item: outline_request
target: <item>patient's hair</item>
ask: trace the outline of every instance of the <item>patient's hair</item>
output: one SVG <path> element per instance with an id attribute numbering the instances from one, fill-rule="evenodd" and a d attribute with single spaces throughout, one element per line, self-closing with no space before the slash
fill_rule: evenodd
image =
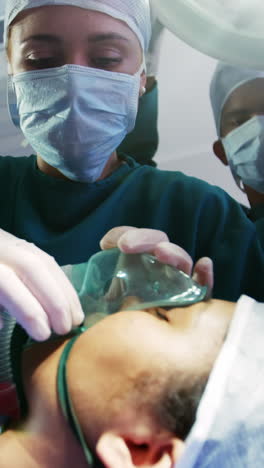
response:
<path id="1" fill-rule="evenodd" d="M 151 376 L 146 373 L 137 380 L 134 387 L 135 395 L 137 395 L 138 405 L 139 409 L 147 409 L 159 426 L 168 431 L 175 434 L 180 440 L 185 440 L 189 433 L 195 421 L 198 407 L 208 381 L 208 376 L 196 376 L 192 379 L 188 378 L 181 381 L 177 375 L 170 376 L 165 379 Z"/>
<path id="2" fill-rule="evenodd" d="M 167 430 L 174 433 L 180 440 L 185 440 L 195 422 L 197 410 L 206 386 L 208 379 L 209 378 L 201 377 L 198 380 L 191 382 L 188 386 L 177 389 L 173 384 L 173 380 L 165 389 L 161 397 L 157 408 L 160 425 Z"/>

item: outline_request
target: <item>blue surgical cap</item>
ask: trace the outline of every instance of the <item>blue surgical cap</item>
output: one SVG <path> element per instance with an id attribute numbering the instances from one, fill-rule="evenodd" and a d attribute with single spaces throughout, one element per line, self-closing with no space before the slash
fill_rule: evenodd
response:
<path id="1" fill-rule="evenodd" d="M 151 34 L 151 24 L 149 0 L 7 0 L 6 4 L 5 19 L 4 42 L 7 46 L 8 36 L 8 29 L 10 25 L 19 13 L 25 10 L 42 6 L 55 5 L 68 5 L 101 12 L 123 21 L 131 28 L 138 38 L 144 52 L 146 52 L 149 45 Z"/>
<path id="2" fill-rule="evenodd" d="M 236 67 L 222 62 L 219 62 L 214 73 L 211 83 L 210 90 L 210 96 L 216 127 L 218 137 L 221 137 L 221 122 L 223 109 L 228 99 L 234 91 L 247 82 L 252 81 L 258 78 L 264 78 L 264 71 L 260 71 L 252 69 Z"/>

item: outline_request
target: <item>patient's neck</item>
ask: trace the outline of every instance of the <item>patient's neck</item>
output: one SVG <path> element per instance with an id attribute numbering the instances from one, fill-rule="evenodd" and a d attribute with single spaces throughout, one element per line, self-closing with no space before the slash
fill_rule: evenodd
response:
<path id="1" fill-rule="evenodd" d="M 59 466 L 66 468 L 71 467 L 77 463 L 78 467 L 87 466 L 80 446 L 73 434 L 61 411 L 58 401 L 56 379 L 59 360 L 63 349 L 68 340 L 62 339 L 56 342 L 48 342 L 34 345 L 34 349 L 30 348 L 24 351 L 23 360 L 23 371 L 25 395 L 29 403 L 28 414 L 25 419 L 18 427 L 14 428 L 15 434 L 26 451 L 30 453 L 31 457 L 36 460 L 36 466 L 50 467 Z M 42 464 L 44 459 L 46 464 Z"/>

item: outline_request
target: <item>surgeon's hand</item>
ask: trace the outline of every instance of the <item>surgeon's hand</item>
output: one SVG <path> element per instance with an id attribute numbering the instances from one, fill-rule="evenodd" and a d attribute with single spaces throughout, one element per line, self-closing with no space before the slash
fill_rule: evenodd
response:
<path id="1" fill-rule="evenodd" d="M 206 257 L 202 258 L 193 266 L 192 257 L 180 247 L 169 242 L 167 235 L 161 231 L 149 229 L 142 229 L 126 226 L 111 229 L 103 238 L 100 243 L 102 250 L 106 250 L 111 248 L 118 247 L 123 253 L 149 253 L 154 255 L 160 262 L 172 265 L 190 276 L 202 286 L 207 286 L 210 292 L 213 288 L 214 279 L 213 268 L 213 263 L 211 259 Z"/>
<path id="2" fill-rule="evenodd" d="M 34 245 L 16 237 L 0 229 L 0 305 L 8 311 L 34 340 L 43 341 L 48 339 L 52 331 L 61 335 L 68 333 L 73 327 L 79 325 L 85 318 L 76 292 L 68 279 L 53 258 Z M 4 323 L 0 323 L 1 328 Z"/>

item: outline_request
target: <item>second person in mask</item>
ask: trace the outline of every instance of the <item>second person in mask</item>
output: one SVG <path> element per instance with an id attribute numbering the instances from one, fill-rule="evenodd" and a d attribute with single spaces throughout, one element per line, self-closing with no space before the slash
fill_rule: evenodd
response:
<path id="1" fill-rule="evenodd" d="M 219 140 L 214 143 L 214 153 L 224 164 L 229 166 L 235 181 L 240 189 L 246 193 L 251 207 L 249 217 L 254 220 L 264 217 L 264 72 L 255 70 L 236 67 L 220 62 L 217 66 L 211 82 L 210 95 Z"/>

